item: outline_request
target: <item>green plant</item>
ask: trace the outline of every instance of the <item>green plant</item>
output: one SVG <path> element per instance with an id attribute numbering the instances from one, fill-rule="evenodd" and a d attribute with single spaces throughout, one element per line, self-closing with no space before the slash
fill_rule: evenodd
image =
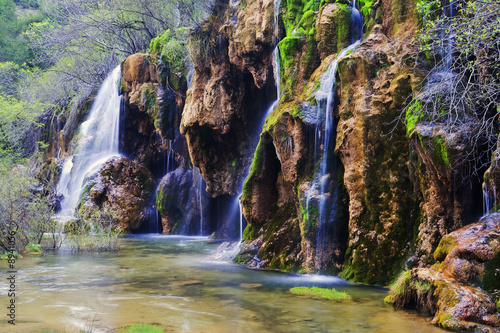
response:
<path id="1" fill-rule="evenodd" d="M 36 244 L 30 243 L 24 248 L 29 252 L 33 252 L 38 253 L 42 252 L 40 244 Z"/>

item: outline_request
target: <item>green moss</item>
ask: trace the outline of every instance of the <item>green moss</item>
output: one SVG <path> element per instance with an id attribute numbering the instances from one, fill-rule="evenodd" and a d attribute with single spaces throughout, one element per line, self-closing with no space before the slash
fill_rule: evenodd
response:
<path id="1" fill-rule="evenodd" d="M 485 269 L 483 277 L 481 280 L 481 284 L 483 288 L 491 293 L 496 291 L 500 291 L 500 251 L 497 251 L 492 259 L 485 264 Z"/>
<path id="2" fill-rule="evenodd" d="M 437 165 L 443 165 L 447 167 L 449 167 L 449 161 L 447 149 L 446 147 L 447 145 L 445 137 L 442 135 L 435 135 L 432 140 L 433 158 Z"/>
<path id="3" fill-rule="evenodd" d="M 292 90 L 297 80 L 297 67 L 298 63 L 297 59 L 298 53 L 304 43 L 304 39 L 300 37 L 286 37 L 280 41 L 278 45 L 280 56 L 280 67 L 282 84 L 284 88 L 289 91 Z"/>
<path id="4" fill-rule="evenodd" d="M 135 325 L 128 326 L 117 331 L 120 333 L 164 333 L 164 329 L 157 325 L 139 324 L 133 324 Z"/>
<path id="5" fill-rule="evenodd" d="M 422 120 L 421 117 L 421 111 L 422 105 L 420 100 L 416 99 L 414 99 L 406 111 L 405 120 L 406 127 L 408 136 L 409 135 L 411 135 L 417 123 Z"/>
<path id="6" fill-rule="evenodd" d="M 305 28 L 305 30 L 310 30 L 311 22 L 315 22 L 311 17 L 314 13 L 319 10 L 319 3 L 315 0 L 283 0 L 282 3 L 282 7 L 285 11 L 284 15 L 282 15 L 282 20 L 285 27 L 286 35 L 291 36 L 294 30 L 300 27 Z"/>
<path id="7" fill-rule="evenodd" d="M 295 295 L 306 296 L 311 298 L 324 299 L 336 301 L 341 301 L 352 300 L 351 296 L 344 292 L 338 291 L 334 289 L 330 289 L 315 287 L 296 287 L 290 289 L 290 292 Z"/>
<path id="8" fill-rule="evenodd" d="M 496 303 L 498 313 L 499 311 L 500 313 L 500 298 L 499 298 Z"/>
<path id="9" fill-rule="evenodd" d="M 434 253 L 434 259 L 437 261 L 443 261 L 445 258 L 457 244 L 456 243 L 456 239 L 450 236 L 444 236 L 441 240 L 439 244 Z"/>
<path id="10" fill-rule="evenodd" d="M 410 270 L 406 270 L 406 271 L 401 272 L 399 276 L 397 278 L 390 286 L 390 291 L 393 296 L 396 295 L 400 295 L 404 293 L 409 291 L 412 279 L 412 274 Z"/>

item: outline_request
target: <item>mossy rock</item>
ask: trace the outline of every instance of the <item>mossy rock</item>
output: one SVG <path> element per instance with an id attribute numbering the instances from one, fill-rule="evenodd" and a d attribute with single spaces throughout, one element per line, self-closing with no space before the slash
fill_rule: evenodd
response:
<path id="1" fill-rule="evenodd" d="M 483 276 L 481 280 L 481 286 L 486 290 L 491 293 L 491 292 L 500 291 L 500 250 L 495 253 L 493 258 L 485 264 L 485 270 Z M 500 304 L 500 299 L 497 305 Z"/>
<path id="2" fill-rule="evenodd" d="M 443 261 L 446 257 L 456 245 L 457 245 L 456 240 L 453 236 L 445 235 L 441 240 L 439 244 L 434 253 L 434 259 L 437 261 Z"/>

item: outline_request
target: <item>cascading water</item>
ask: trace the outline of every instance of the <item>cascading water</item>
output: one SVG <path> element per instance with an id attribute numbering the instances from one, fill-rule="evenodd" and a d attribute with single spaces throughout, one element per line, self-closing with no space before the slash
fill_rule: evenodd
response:
<path id="1" fill-rule="evenodd" d="M 118 149 L 119 138 L 120 114 L 120 106 L 119 83 L 121 75 L 120 65 L 110 73 L 103 83 L 95 99 L 86 121 L 81 124 L 79 131 L 79 138 L 72 157 L 68 158 L 63 165 L 61 176 L 56 191 L 64 196 L 61 205 L 61 212 L 57 215 L 62 218 L 74 216 L 76 207 L 81 194 L 85 176 L 96 170 L 109 159 L 114 156 L 120 156 Z"/>
<path id="2" fill-rule="evenodd" d="M 328 240 L 328 223 L 335 219 L 335 208 L 338 195 L 336 187 L 331 185 L 335 180 L 336 168 L 335 163 L 329 163 L 328 157 L 330 140 L 332 139 L 332 133 L 335 133 L 331 114 L 333 105 L 334 95 L 335 78 L 338 62 L 350 52 L 359 46 L 362 36 L 363 20 L 354 0 L 351 9 L 351 40 L 352 44 L 342 50 L 330 64 L 327 70 L 320 78 L 320 87 L 314 94 L 316 101 L 316 119 L 314 143 L 314 161 L 316 166 L 317 158 L 322 151 L 321 158 L 311 186 L 305 193 L 306 208 L 308 220 L 317 216 L 316 233 L 316 240 L 315 269 L 320 271 L 325 260 L 326 249 Z"/>
<path id="3" fill-rule="evenodd" d="M 483 183 L 483 216 L 485 216 L 491 213 L 492 212 L 497 212 L 496 188 L 489 189 L 486 183 Z M 490 195 L 490 190 L 493 194 L 493 196 Z"/>

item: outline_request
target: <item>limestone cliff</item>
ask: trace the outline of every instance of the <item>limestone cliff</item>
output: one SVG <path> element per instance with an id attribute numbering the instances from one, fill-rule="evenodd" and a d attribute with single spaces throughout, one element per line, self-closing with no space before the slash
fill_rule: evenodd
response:
<path id="1" fill-rule="evenodd" d="M 233 2 L 229 5 L 222 1 L 218 1 L 210 17 L 191 35 L 192 55 L 195 68 L 193 83 L 187 94 L 186 105 L 182 114 L 181 131 L 186 137 L 191 160 L 200 170 L 203 177 L 207 184 L 207 191 L 214 196 L 238 194 L 247 167 L 250 163 L 257 129 L 261 117 L 270 103 L 273 96 L 273 89 L 268 89 L 273 85 L 272 72 L 269 62 L 273 48 L 272 33 L 273 1 L 247 1 L 245 8 L 242 2 Z"/>

